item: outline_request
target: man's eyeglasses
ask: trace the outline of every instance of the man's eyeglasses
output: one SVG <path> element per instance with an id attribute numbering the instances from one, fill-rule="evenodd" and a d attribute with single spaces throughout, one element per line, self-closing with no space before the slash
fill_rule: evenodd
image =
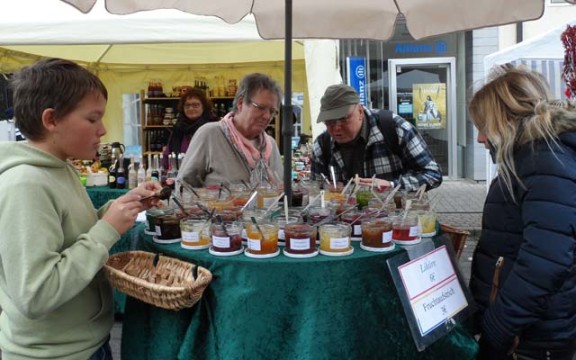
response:
<path id="1" fill-rule="evenodd" d="M 194 109 L 198 109 L 203 105 L 200 103 L 189 103 L 191 104 L 186 104 L 184 105 L 184 109 L 188 109 L 192 108 Z"/>
<path id="2" fill-rule="evenodd" d="M 350 122 L 354 115 L 358 106 L 359 105 L 355 105 L 352 111 L 344 117 L 339 119 L 333 120 L 329 120 L 325 121 L 326 128 L 327 127 L 333 127 L 337 124 L 339 123 L 342 125 L 346 125 Z"/>
<path id="3" fill-rule="evenodd" d="M 274 118 L 278 116 L 279 114 L 279 110 L 274 108 L 268 108 L 262 105 L 256 103 L 252 101 L 250 101 L 249 104 L 260 111 L 265 111 L 269 113 L 272 118 Z"/>

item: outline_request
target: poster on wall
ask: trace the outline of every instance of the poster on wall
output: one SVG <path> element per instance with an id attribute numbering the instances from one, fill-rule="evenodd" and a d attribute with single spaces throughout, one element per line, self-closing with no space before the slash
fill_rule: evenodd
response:
<path id="1" fill-rule="evenodd" d="M 446 110 L 447 106 L 446 101 L 446 83 L 430 83 L 428 84 L 413 84 L 413 104 L 414 116 L 416 120 L 416 126 L 420 129 L 442 129 L 446 128 Z"/>

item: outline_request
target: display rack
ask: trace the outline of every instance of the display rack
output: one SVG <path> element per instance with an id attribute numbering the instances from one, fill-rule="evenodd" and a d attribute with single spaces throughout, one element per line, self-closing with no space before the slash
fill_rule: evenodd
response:
<path id="1" fill-rule="evenodd" d="M 177 114 L 177 108 L 180 97 L 147 97 L 145 90 L 140 90 L 141 106 L 140 116 L 141 128 L 142 155 L 145 157 L 150 154 L 162 154 L 162 147 L 166 144 L 172 130 L 174 123 L 165 121 L 166 109 L 172 107 L 175 121 Z M 233 97 L 215 97 L 210 99 L 217 110 L 221 113 L 227 112 L 232 107 Z"/>

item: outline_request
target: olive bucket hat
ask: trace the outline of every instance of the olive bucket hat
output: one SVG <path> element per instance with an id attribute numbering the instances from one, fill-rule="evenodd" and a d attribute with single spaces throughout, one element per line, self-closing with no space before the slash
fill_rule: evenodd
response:
<path id="1" fill-rule="evenodd" d="M 321 105 L 320 112 L 318 116 L 317 123 L 324 122 L 328 120 L 333 120 L 340 119 L 346 116 L 351 105 L 356 105 L 361 101 L 355 89 L 345 84 L 338 84 L 336 85 L 332 85 L 327 88 L 321 100 Z"/>

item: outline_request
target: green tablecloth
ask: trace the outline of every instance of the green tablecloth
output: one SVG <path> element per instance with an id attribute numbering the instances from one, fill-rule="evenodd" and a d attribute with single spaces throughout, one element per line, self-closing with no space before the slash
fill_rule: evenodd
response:
<path id="1" fill-rule="evenodd" d="M 215 257 L 206 250 L 198 251 L 183 250 L 179 244 L 159 245 L 141 232 L 140 248 L 197 263 L 209 269 L 214 277 L 199 303 L 192 308 L 176 312 L 155 307 L 129 297 L 126 304 L 122 342 L 122 359 L 390 359 L 474 359 L 477 352 L 477 342 L 459 326 L 422 352 L 417 351 L 385 260 L 403 250 L 396 250 L 390 253 L 372 253 L 361 250 L 356 244 L 354 254 L 344 257 L 319 256 L 307 259 L 292 259 L 282 255 L 271 259 L 252 259 L 242 255 L 227 257 Z"/>
<path id="2" fill-rule="evenodd" d="M 92 187 L 86 187 L 87 192 L 95 208 L 97 209 L 104 205 L 108 201 L 116 198 L 123 195 L 129 191 L 128 189 L 111 189 L 106 186 L 94 186 Z"/>

